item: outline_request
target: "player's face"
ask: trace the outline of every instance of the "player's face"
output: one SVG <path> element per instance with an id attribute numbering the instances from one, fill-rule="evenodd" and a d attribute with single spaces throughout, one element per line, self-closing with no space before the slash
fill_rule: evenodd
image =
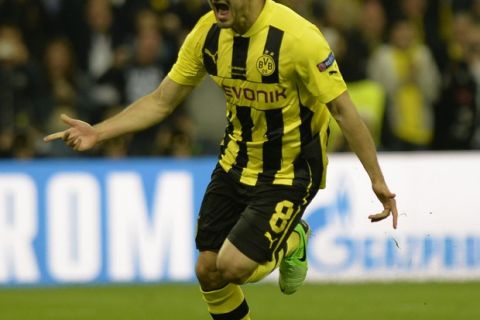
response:
<path id="1" fill-rule="evenodd" d="M 232 28 L 238 32 L 246 31 L 252 22 L 251 11 L 252 3 L 258 0 L 209 0 L 209 3 L 215 14 L 216 19 L 219 27 L 224 28 Z"/>

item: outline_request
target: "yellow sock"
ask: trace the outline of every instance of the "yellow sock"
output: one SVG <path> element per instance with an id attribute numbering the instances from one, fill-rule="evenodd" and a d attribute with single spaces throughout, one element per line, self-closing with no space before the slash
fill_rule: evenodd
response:
<path id="1" fill-rule="evenodd" d="M 228 284 L 228 285 L 220 289 L 212 291 L 201 291 L 204 299 L 208 306 L 208 310 L 214 320 L 218 319 L 239 320 L 251 320 L 249 313 L 249 309 L 240 286 L 233 284 Z"/>
<path id="2" fill-rule="evenodd" d="M 272 271 L 276 269 L 281 261 L 284 257 L 284 248 L 279 252 L 277 260 L 274 256 L 274 259 L 264 264 L 259 265 L 246 281 L 246 283 L 252 283 L 257 282 L 261 280 L 271 273 Z M 297 232 L 292 232 L 288 239 L 287 238 L 286 249 L 287 252 L 286 256 L 290 256 L 296 248 L 297 249 L 300 242 L 300 237 Z"/>

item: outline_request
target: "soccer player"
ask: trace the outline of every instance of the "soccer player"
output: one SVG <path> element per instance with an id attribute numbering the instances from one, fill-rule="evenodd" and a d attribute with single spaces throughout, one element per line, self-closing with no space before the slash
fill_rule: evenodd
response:
<path id="1" fill-rule="evenodd" d="M 202 293 L 212 318 L 233 320 L 250 319 L 249 309 L 239 284 L 261 280 L 278 266 L 280 271 L 279 286 L 283 293 L 292 294 L 302 285 L 307 273 L 306 248 L 309 231 L 308 225 L 301 219 L 303 212 L 318 190 L 324 187 L 327 162 L 326 149 L 330 114 L 335 118 L 351 148 L 359 158 L 371 180 L 373 190 L 383 206 L 383 212 L 369 217 L 373 223 L 393 214 L 393 228 L 397 226 L 397 212 L 394 194 L 388 188 L 378 163 L 374 142 L 352 103 L 332 52 L 319 29 L 286 7 L 271 0 L 209 0 L 212 11 L 201 18 L 185 40 L 175 65 L 156 90 L 140 99 L 118 114 L 94 126 L 63 114 L 62 119 L 70 128 L 47 136 L 45 140 L 63 139 L 66 144 L 79 151 L 86 150 L 105 140 L 147 128 L 161 121 L 185 98 L 207 73 L 225 94 L 227 105 L 227 124 L 217 166 L 214 170 L 200 209 L 196 242 L 199 253 L 196 270 Z"/>

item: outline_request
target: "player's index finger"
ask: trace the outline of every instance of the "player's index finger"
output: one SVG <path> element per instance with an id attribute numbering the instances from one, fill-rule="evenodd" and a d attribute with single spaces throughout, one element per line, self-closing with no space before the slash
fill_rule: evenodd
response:
<path id="1" fill-rule="evenodd" d="M 62 139 L 64 135 L 65 132 L 63 131 L 59 132 L 57 132 L 49 135 L 45 137 L 44 136 L 44 141 L 47 142 L 54 141 L 52 140 Z"/>

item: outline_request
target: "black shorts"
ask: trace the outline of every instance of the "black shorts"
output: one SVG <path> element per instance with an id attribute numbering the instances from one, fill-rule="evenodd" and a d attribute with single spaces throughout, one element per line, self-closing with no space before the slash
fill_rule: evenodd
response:
<path id="1" fill-rule="evenodd" d="M 267 185 L 249 186 L 241 183 L 224 171 L 218 164 L 212 175 L 212 179 L 206 191 L 199 214 L 196 239 L 196 246 L 199 251 L 218 251 L 227 237 L 243 254 L 260 264 L 272 260 L 285 245 L 288 237 L 301 218 L 306 207 L 313 197 L 318 189 L 312 187 L 311 183 L 293 186 L 275 185 Z"/>

